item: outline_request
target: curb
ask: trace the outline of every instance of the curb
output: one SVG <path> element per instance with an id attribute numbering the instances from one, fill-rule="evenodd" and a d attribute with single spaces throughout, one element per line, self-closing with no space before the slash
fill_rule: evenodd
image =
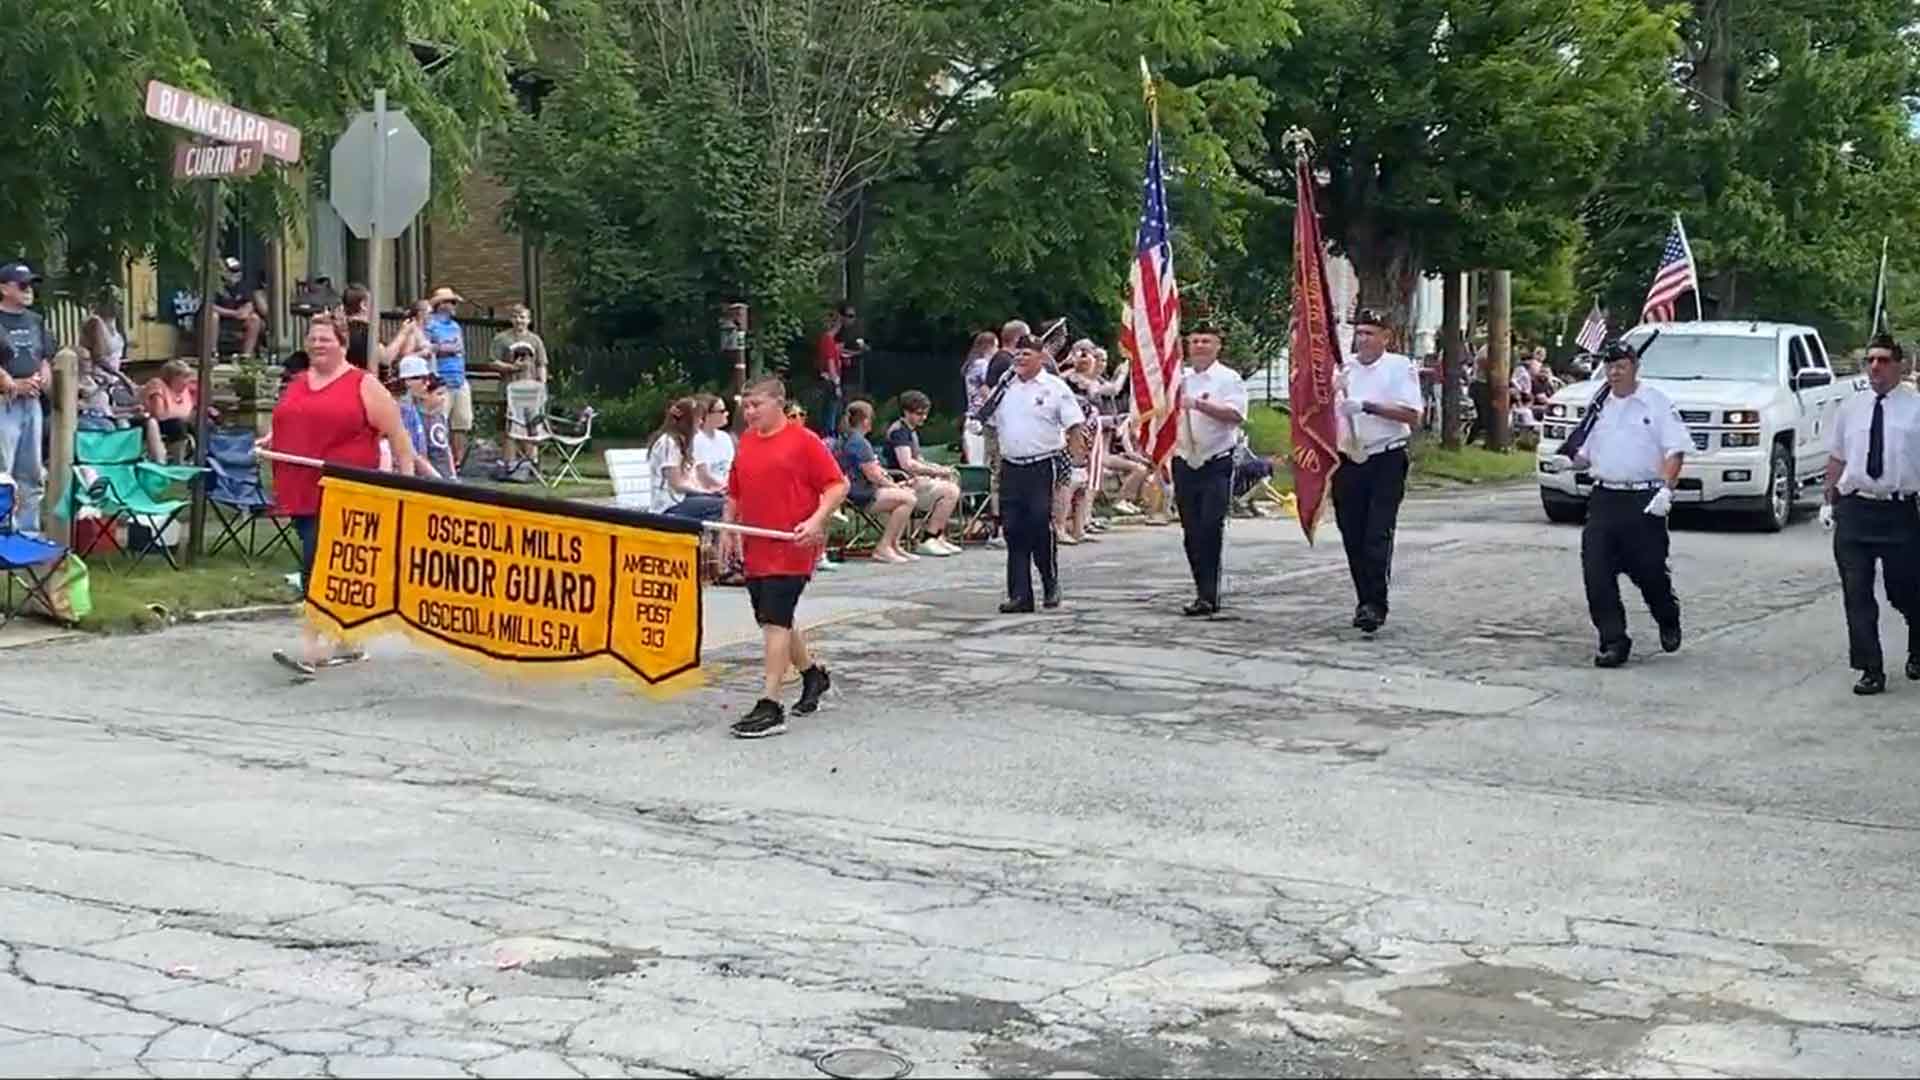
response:
<path id="1" fill-rule="evenodd" d="M 250 622 L 292 616 L 298 612 L 299 603 L 261 605 L 185 613 L 177 621 L 184 623 Z"/>

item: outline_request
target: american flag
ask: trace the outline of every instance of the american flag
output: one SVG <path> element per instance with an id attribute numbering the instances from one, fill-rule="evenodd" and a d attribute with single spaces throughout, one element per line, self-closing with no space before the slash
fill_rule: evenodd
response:
<path id="1" fill-rule="evenodd" d="M 1695 264 L 1680 218 L 1676 213 L 1662 253 L 1661 260 L 1643 306 L 1642 322 L 1669 322 L 1674 320 L 1677 298 L 1692 291 L 1698 304 L 1698 282 Z"/>
<path id="2" fill-rule="evenodd" d="M 1576 338 L 1576 346 L 1587 352 L 1597 352 L 1604 343 L 1606 338 L 1608 327 L 1605 314 L 1596 299 Z"/>
<path id="3" fill-rule="evenodd" d="M 1160 137 L 1156 121 L 1150 138 L 1144 184 L 1144 205 L 1137 236 L 1136 255 L 1131 271 L 1129 302 L 1122 316 L 1121 347 L 1131 359 L 1131 421 L 1135 429 L 1135 444 L 1157 468 L 1164 466 L 1174 451 L 1178 432 L 1181 360 L 1180 345 L 1180 300 L 1172 264 Z"/>

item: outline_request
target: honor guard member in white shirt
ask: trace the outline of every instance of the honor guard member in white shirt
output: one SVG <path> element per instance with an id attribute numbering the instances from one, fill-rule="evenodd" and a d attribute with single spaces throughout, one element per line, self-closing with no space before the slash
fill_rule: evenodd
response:
<path id="1" fill-rule="evenodd" d="M 1589 615 L 1598 633 L 1599 647 L 1593 661 L 1597 668 L 1615 668 L 1625 664 L 1632 650 L 1617 577 L 1623 572 L 1638 586 L 1658 627 L 1663 651 L 1674 652 L 1682 645 L 1680 613 L 1668 566 L 1669 538 L 1667 517 L 1685 453 L 1695 445 L 1673 402 L 1659 390 L 1638 382 L 1640 352 L 1617 340 L 1602 348 L 1607 388 L 1594 397 L 1581 421 L 1560 449 L 1559 466 L 1590 472 L 1593 482 L 1580 549 Z"/>
<path id="2" fill-rule="evenodd" d="M 1407 446 L 1424 404 L 1417 371 L 1407 355 L 1385 352 L 1391 332 L 1383 317 L 1364 308 L 1354 318 L 1353 356 L 1342 369 L 1342 392 L 1337 408 L 1350 436 L 1342 439 L 1342 460 L 1333 478 L 1334 509 L 1358 599 L 1353 625 L 1369 635 L 1378 630 L 1387 617 L 1389 584 L 1397 516 L 1404 494 L 1409 465 Z"/>
<path id="3" fill-rule="evenodd" d="M 1190 365 L 1182 381 L 1182 413 L 1172 471 L 1187 560 L 1196 585 L 1196 599 L 1182 610 L 1185 616 L 1207 616 L 1219 611 L 1222 553 L 1225 524 L 1232 496 L 1233 456 L 1248 407 L 1248 396 L 1240 375 L 1218 360 L 1223 338 L 1216 326 L 1201 320 L 1186 336 L 1186 358 Z"/>
<path id="4" fill-rule="evenodd" d="M 1087 420 L 1070 387 L 1059 377 L 1044 370 L 1048 356 L 1030 335 L 1017 342 L 1013 377 L 996 387 L 974 416 L 996 427 L 1001 463 L 1000 505 L 1008 556 L 1007 584 L 1008 599 L 999 606 L 1002 613 L 1030 613 L 1035 610 L 1031 570 L 1038 568 L 1045 608 L 1057 608 L 1061 601 L 1052 519 L 1055 486 L 1067 476 L 1067 432 Z"/>
<path id="5" fill-rule="evenodd" d="M 1844 401 L 1829 432 L 1824 504 L 1819 512 L 1822 525 L 1834 530 L 1834 552 L 1842 587 L 1849 642 L 1849 665 L 1862 673 L 1852 692 L 1861 695 L 1880 694 L 1886 687 L 1874 590 L 1876 561 L 1883 567 L 1888 602 L 1907 619 L 1909 634 L 1905 676 L 1920 681 L 1920 634 L 1916 634 L 1915 619 L 1920 613 L 1920 511 L 1914 496 L 1920 489 L 1920 395 L 1902 379 L 1902 350 L 1891 338 L 1881 334 L 1869 343 L 1867 355 L 1870 393 L 1855 394 Z"/>

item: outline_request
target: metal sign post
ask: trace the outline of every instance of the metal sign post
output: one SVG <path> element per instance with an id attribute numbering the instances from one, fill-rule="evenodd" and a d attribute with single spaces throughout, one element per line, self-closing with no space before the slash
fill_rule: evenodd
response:
<path id="1" fill-rule="evenodd" d="M 207 470 L 213 366 L 220 323 L 213 307 L 220 276 L 219 234 L 223 177 L 245 177 L 258 172 L 264 155 L 296 165 L 300 160 L 301 134 L 294 126 L 153 80 L 145 88 L 145 116 L 225 145 L 176 147 L 172 165 L 174 179 L 206 182 L 201 305 L 198 315 L 198 360 L 195 464 L 201 470 L 193 485 L 186 561 L 190 564 L 204 549 L 207 506 Z"/>

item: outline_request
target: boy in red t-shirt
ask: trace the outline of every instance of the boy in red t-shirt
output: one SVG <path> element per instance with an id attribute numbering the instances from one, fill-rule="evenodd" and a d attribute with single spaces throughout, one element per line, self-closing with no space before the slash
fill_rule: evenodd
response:
<path id="1" fill-rule="evenodd" d="M 785 732 L 785 712 L 776 697 L 790 663 L 802 676 L 802 693 L 793 710 L 798 715 L 813 714 L 830 685 L 828 672 L 809 658 L 801 631 L 793 625 L 795 607 L 824 546 L 827 520 L 845 497 L 849 486 L 836 461 L 816 434 L 785 418 L 785 385 L 778 377 L 763 377 L 746 386 L 741 405 L 748 429 L 741 436 L 729 478 L 724 521 L 795 534 L 792 541 L 722 532 L 722 559 L 743 555 L 746 585 L 765 643 L 765 692 L 749 713 L 730 728 L 736 737 L 753 739 Z"/>

